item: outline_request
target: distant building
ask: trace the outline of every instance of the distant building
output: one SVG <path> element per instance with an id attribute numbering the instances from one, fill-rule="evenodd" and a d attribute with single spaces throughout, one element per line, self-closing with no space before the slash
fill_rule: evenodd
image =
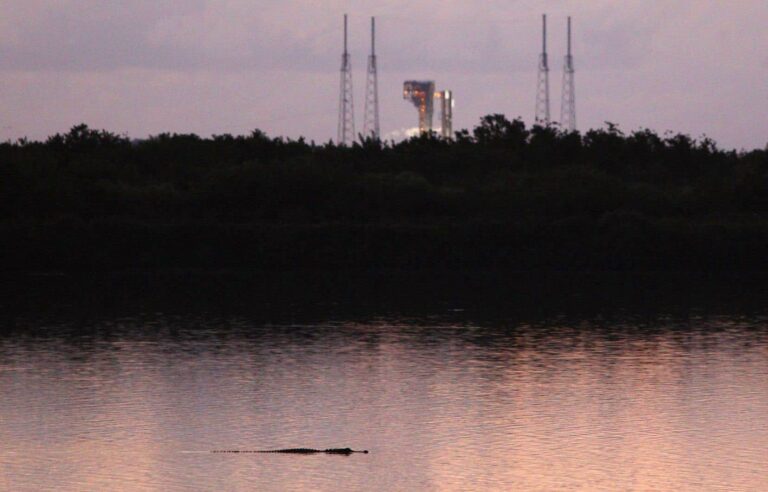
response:
<path id="1" fill-rule="evenodd" d="M 435 99 L 440 109 L 440 135 L 445 138 L 451 138 L 453 133 L 452 128 L 452 122 L 454 101 L 452 91 L 448 90 L 444 91 L 435 91 L 435 85 L 434 81 L 418 81 L 413 80 L 404 82 L 403 94 L 403 98 L 412 102 L 417 109 L 419 114 L 419 133 L 428 133 L 433 131 L 433 120 Z"/>

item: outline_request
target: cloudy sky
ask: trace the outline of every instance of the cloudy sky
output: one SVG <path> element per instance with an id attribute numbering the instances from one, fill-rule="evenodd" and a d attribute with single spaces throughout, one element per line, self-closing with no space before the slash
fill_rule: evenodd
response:
<path id="1" fill-rule="evenodd" d="M 768 142 L 768 5 L 765 0 L 483 0 L 468 1 L 374 0 L 0 0 L 0 139 L 41 138 L 81 122 L 136 137 L 168 131 L 202 134 L 246 133 L 257 127 L 274 136 L 305 137 L 319 141 L 335 138 L 343 13 L 349 14 L 357 126 L 361 127 L 370 16 L 377 16 L 382 133 L 393 135 L 416 125 L 416 110 L 401 98 L 404 79 L 435 79 L 438 89 L 453 89 L 456 95 L 455 128 L 472 128 L 483 114 L 500 113 L 532 121 L 541 13 L 549 13 L 553 115 L 559 116 L 566 15 L 573 15 L 578 123 L 581 130 L 602 126 L 605 121 L 617 122 L 625 131 L 641 128 L 710 136 L 727 148 L 763 148 Z"/>

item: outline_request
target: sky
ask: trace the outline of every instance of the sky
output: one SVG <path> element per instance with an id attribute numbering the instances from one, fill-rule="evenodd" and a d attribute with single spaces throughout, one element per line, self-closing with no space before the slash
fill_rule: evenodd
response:
<path id="1" fill-rule="evenodd" d="M 740 149 L 765 148 L 768 138 L 768 5 L 765 0 L 544 0 L 407 1 L 339 0 L 306 1 L 274 0 L 0 0 L 0 141 L 24 137 L 40 139 L 81 123 L 138 138 L 165 132 L 212 134 L 246 134 L 257 128 L 271 136 L 304 137 L 321 143 L 336 138 L 343 13 L 349 14 L 356 126 L 361 131 L 371 15 L 376 17 L 382 135 L 394 139 L 417 124 L 416 109 L 402 98 L 402 82 L 407 79 L 434 79 L 438 90 L 451 89 L 455 94 L 454 129 L 474 127 L 485 114 L 499 113 L 533 122 L 542 12 L 548 14 L 553 119 L 559 119 L 566 18 L 573 16 L 578 128 L 583 131 L 612 122 L 627 132 L 643 128 L 710 137 L 722 147 Z"/>

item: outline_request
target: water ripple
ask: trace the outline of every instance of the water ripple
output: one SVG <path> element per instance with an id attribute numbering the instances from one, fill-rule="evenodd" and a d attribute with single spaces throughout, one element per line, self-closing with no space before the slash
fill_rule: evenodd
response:
<path id="1" fill-rule="evenodd" d="M 768 490 L 768 466 L 763 456 L 768 443 L 768 329 L 764 319 L 699 318 L 683 326 L 670 321 L 571 324 L 561 319 L 548 324 L 479 326 L 399 319 L 317 324 L 263 324 L 243 319 L 167 317 L 161 314 L 101 321 L 85 329 L 46 327 L 45 336 L 0 338 L 0 489 L 5 490 L 597 490 Z M 211 455 L 211 449 L 307 448 L 346 447 L 371 450 L 371 454 L 349 456 Z"/>

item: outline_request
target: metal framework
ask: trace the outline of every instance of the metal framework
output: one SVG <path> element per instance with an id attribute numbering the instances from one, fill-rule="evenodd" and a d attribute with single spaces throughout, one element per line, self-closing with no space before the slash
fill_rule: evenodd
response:
<path id="1" fill-rule="evenodd" d="M 543 15 L 543 49 L 539 59 L 537 87 L 535 120 L 537 124 L 546 126 L 550 124 L 550 100 L 549 77 L 549 70 L 547 50 L 547 26 L 546 15 Z"/>
<path id="2" fill-rule="evenodd" d="M 434 81 L 416 81 L 412 80 L 404 82 L 403 96 L 405 100 L 409 100 L 417 107 L 419 114 L 419 134 L 432 132 L 433 127 L 434 100 L 435 94 L 435 85 Z"/>
<path id="3" fill-rule="evenodd" d="M 342 56 L 340 87 L 339 110 L 337 140 L 337 144 L 342 145 L 351 145 L 355 139 L 354 111 L 352 81 L 352 75 L 350 57 L 347 48 L 347 16 L 345 13 L 344 18 L 344 50 Z"/>
<path id="4" fill-rule="evenodd" d="M 368 63 L 366 89 L 364 116 L 364 129 L 363 133 L 365 137 L 371 137 L 375 139 L 380 139 L 379 110 L 378 91 L 377 68 L 377 58 L 375 52 L 375 18 L 371 17 L 371 53 L 368 58 Z"/>
<path id="5" fill-rule="evenodd" d="M 571 17 L 568 17 L 567 30 L 567 54 L 565 58 L 563 73 L 563 80 L 561 106 L 561 115 L 560 122 L 563 129 L 569 132 L 573 132 L 577 130 L 576 123 L 575 83 L 575 71 L 572 54 L 571 31 Z"/>

